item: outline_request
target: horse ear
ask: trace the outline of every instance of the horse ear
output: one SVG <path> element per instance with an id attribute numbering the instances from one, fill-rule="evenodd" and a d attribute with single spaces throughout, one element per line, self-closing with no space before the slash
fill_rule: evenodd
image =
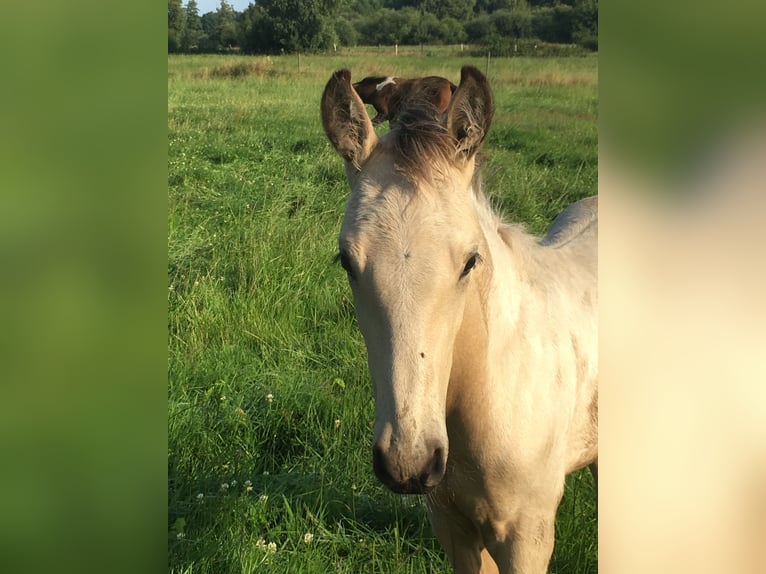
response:
<path id="1" fill-rule="evenodd" d="M 457 151 L 467 159 L 471 157 L 477 152 L 489 130 L 494 110 L 493 97 L 486 77 L 477 69 L 471 66 L 464 66 L 461 70 L 461 78 L 459 86 L 452 96 L 446 115 L 446 125 L 448 132 L 454 136 L 457 142 Z"/>
<path id="2" fill-rule="evenodd" d="M 349 70 L 338 70 L 332 76 L 325 87 L 321 102 L 321 114 L 324 130 L 333 146 L 342 158 L 351 166 L 358 171 L 361 165 L 369 156 L 377 141 L 373 126 L 362 100 L 351 85 L 351 74 Z"/>

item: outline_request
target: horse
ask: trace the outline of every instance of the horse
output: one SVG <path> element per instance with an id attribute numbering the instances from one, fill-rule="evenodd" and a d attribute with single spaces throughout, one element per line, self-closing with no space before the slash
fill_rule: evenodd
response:
<path id="1" fill-rule="evenodd" d="M 589 465 L 597 477 L 598 392 L 597 308 L 597 197 L 587 198 L 569 206 L 554 221 L 546 237 L 539 239 L 517 224 L 504 224 L 483 193 L 476 156 L 490 128 L 494 107 L 490 84 L 480 71 L 467 65 L 444 115 L 428 100 L 404 109 L 395 127 L 379 138 L 346 69 L 336 71 L 326 84 L 321 101 L 321 120 L 328 139 L 343 161 L 351 191 L 340 229 L 337 258 L 349 278 L 357 322 L 366 345 L 375 406 L 372 466 L 378 479 L 395 493 L 425 495 L 428 518 L 456 573 L 543 574 L 553 552 L 555 518 L 567 474 Z"/>
<path id="2" fill-rule="evenodd" d="M 394 77 L 370 76 L 352 85 L 364 103 L 373 105 L 377 113 L 373 120 L 373 125 L 377 125 L 387 120 L 391 121 L 395 119 L 399 107 L 402 100 L 411 97 L 429 99 L 441 113 L 446 110 L 452 95 L 456 89 L 455 85 L 445 78 L 436 76 L 429 76 L 421 78 L 407 79 Z"/>

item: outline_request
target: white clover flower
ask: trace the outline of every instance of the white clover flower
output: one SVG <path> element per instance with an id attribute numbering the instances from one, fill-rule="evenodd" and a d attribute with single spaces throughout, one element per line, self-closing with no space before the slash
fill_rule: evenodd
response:
<path id="1" fill-rule="evenodd" d="M 337 418 L 334 422 L 334 425 L 337 430 L 340 427 L 341 423 L 342 422 L 338 419 Z"/>
<path id="2" fill-rule="evenodd" d="M 221 490 L 226 491 L 228 490 L 229 486 L 229 484 L 225 482 L 221 484 Z"/>
<path id="3" fill-rule="evenodd" d="M 178 532 L 177 535 L 177 539 L 180 539 L 178 540 L 185 538 L 185 533 L 183 532 Z"/>
<path id="4" fill-rule="evenodd" d="M 230 487 L 235 487 L 237 485 L 237 481 L 236 480 L 232 480 L 230 485 L 232 486 Z"/>
<path id="5" fill-rule="evenodd" d="M 272 542 L 269 542 L 267 545 L 267 550 L 272 553 L 275 553 L 277 549 L 276 543 Z"/>
<path id="6" fill-rule="evenodd" d="M 196 497 L 198 500 L 202 500 L 204 498 L 204 494 L 200 492 L 200 493 L 197 494 Z"/>
<path id="7" fill-rule="evenodd" d="M 273 402 L 273 398 L 274 398 L 272 393 L 268 393 L 266 396 L 267 401 L 271 404 Z"/>
<path id="8" fill-rule="evenodd" d="M 268 500 L 268 495 L 262 494 L 259 498 L 259 502 L 262 503 L 266 503 Z"/>
<path id="9" fill-rule="evenodd" d="M 253 488 L 252 486 L 246 486 L 245 490 L 247 494 L 248 493 L 252 492 Z"/>
<path id="10" fill-rule="evenodd" d="M 313 541 L 314 536 L 313 533 L 309 532 L 308 532 L 304 535 L 303 539 L 304 543 L 308 545 L 309 544 Z"/>
<path id="11" fill-rule="evenodd" d="M 252 485 L 252 482 L 250 480 L 246 480 L 244 483 L 245 486 L 248 487 Z"/>

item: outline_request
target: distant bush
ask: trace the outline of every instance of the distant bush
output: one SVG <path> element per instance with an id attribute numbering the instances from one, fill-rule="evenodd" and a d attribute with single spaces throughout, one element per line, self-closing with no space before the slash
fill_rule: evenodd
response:
<path id="1" fill-rule="evenodd" d="M 477 57 L 486 56 L 487 52 L 494 57 L 530 56 L 537 57 L 552 57 L 583 56 L 589 51 L 582 46 L 574 44 L 561 44 L 545 42 L 534 38 L 515 39 L 495 36 L 488 42 L 473 49 L 471 55 Z"/>
<path id="2" fill-rule="evenodd" d="M 583 47 L 585 49 L 594 52 L 598 51 L 598 35 L 586 35 L 575 39 L 576 43 Z"/>
<path id="3" fill-rule="evenodd" d="M 238 78 L 250 76 L 264 75 L 271 70 L 273 61 L 268 57 L 266 58 L 249 58 L 239 61 L 229 62 L 215 67 L 209 70 L 206 68 L 199 74 L 204 77 L 221 78 Z"/>

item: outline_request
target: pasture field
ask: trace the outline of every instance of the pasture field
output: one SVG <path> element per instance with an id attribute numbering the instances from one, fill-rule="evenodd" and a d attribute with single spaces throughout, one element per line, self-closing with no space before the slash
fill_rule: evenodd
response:
<path id="1" fill-rule="evenodd" d="M 373 50 L 322 56 L 168 56 L 168 568 L 173 574 L 284 573 L 414 573 L 450 572 L 448 562 L 430 530 L 421 498 L 395 496 L 378 483 L 370 466 L 373 406 L 363 341 L 357 329 L 344 271 L 332 261 L 348 190 L 342 163 L 327 141 L 320 124 L 319 101 L 325 83 L 335 69 L 350 68 L 354 81 L 371 74 L 408 76 L 443 75 L 458 84 L 460 67 L 471 63 L 489 75 L 497 112 L 483 149 L 486 192 L 508 220 L 523 222 L 540 234 L 564 205 L 597 192 L 597 58 L 495 58 L 471 58 L 448 52 L 405 54 Z M 549 571 L 564 574 L 597 572 L 597 527 L 592 478 L 586 469 L 569 477 L 557 521 L 556 547 Z"/>

